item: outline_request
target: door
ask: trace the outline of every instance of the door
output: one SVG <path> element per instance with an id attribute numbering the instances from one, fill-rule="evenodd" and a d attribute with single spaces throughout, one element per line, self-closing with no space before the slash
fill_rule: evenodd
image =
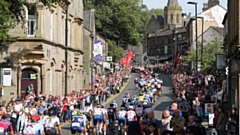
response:
<path id="1" fill-rule="evenodd" d="M 25 69 L 22 70 L 21 85 L 21 96 L 24 97 L 26 96 L 28 88 L 28 86 L 32 85 L 33 87 L 33 92 L 37 95 L 37 71 L 33 69 L 29 68 Z"/>

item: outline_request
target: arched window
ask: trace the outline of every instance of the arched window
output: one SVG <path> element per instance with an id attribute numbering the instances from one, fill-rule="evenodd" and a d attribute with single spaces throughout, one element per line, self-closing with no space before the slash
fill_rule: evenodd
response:
<path id="1" fill-rule="evenodd" d="M 173 22 L 173 14 L 171 14 L 171 20 L 170 21 L 172 25 Z"/>
<path id="2" fill-rule="evenodd" d="M 31 78 L 31 74 L 36 74 L 37 73 L 36 70 L 28 68 L 27 69 L 23 69 L 22 72 L 22 79 L 30 79 Z"/>
<path id="3" fill-rule="evenodd" d="M 179 14 L 177 14 L 176 19 L 177 23 L 179 23 Z"/>

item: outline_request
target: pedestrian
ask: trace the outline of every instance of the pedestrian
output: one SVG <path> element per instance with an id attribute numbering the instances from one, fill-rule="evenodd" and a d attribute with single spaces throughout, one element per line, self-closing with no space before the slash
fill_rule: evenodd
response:
<path id="1" fill-rule="evenodd" d="M 237 108 L 233 108 L 232 111 L 232 113 L 229 118 L 228 123 L 228 135 L 237 135 L 237 134 L 239 130 L 239 117 L 237 113 Z"/>

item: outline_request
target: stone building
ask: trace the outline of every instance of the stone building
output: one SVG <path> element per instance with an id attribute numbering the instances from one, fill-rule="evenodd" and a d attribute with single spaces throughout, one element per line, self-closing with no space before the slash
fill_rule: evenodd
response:
<path id="1" fill-rule="evenodd" d="M 27 22 L 24 28 L 19 25 L 8 32 L 14 37 L 18 37 L 17 41 L 13 43 L 7 48 L 1 48 L 0 60 L 2 68 L 11 68 L 11 84 L 4 87 L 4 94 L 3 99 L 8 101 L 10 97 L 18 95 L 25 96 L 29 85 L 33 83 L 33 89 L 37 95 L 41 92 L 48 94 L 58 95 L 62 97 L 65 93 L 65 86 L 67 86 L 67 92 L 71 92 L 73 90 L 80 90 L 83 86 L 83 80 L 82 76 L 83 66 L 83 14 L 84 0 L 79 0 L 75 1 L 65 0 L 61 1 L 61 5 L 57 4 L 50 8 L 37 1 L 31 0 L 34 6 L 30 8 L 25 5 L 26 13 L 26 18 Z M 66 20 L 68 25 L 67 46 L 65 46 L 65 28 Z M 65 62 L 65 49 L 68 53 L 68 57 L 67 62 Z M 68 5 L 68 19 L 66 19 L 66 9 Z M 68 76 L 65 76 L 66 66 L 67 68 Z M 67 79 L 67 84 L 65 84 L 65 79 Z"/>
<path id="2" fill-rule="evenodd" d="M 240 57 L 240 45 L 239 47 L 240 39 L 240 20 L 240 13 L 239 15 L 240 9 L 240 4 L 239 0 L 228 0 L 228 9 L 226 17 L 223 24 L 225 24 L 226 30 L 227 30 L 225 34 L 225 43 L 227 48 L 226 49 L 228 56 L 228 67 L 229 65 L 228 72 L 228 106 L 229 111 L 230 111 L 232 107 L 237 107 L 239 110 L 240 106 L 239 99 L 240 91 L 239 93 L 240 83 Z"/>
<path id="3" fill-rule="evenodd" d="M 183 20 L 183 16 L 186 14 L 182 14 L 182 9 L 180 5 L 179 7 L 178 0 L 168 0 L 168 2 L 164 9 L 164 18 L 162 18 L 160 22 L 162 22 L 157 25 L 155 24 L 156 28 L 160 28 L 158 29 L 149 29 L 153 27 L 148 27 L 148 31 L 150 32 L 147 39 L 147 51 L 148 59 L 151 64 L 158 63 L 158 62 L 171 61 L 172 63 L 173 54 L 178 50 L 180 50 L 181 46 L 185 44 L 186 40 L 186 32 L 184 26 Z M 176 36 L 179 36 L 176 43 L 177 45 L 174 44 L 174 38 L 175 34 L 173 33 L 175 30 Z M 149 22 L 152 23 L 153 26 L 154 24 L 153 20 Z M 154 17 L 158 19 L 154 19 L 156 20 L 160 20 L 156 17 Z M 153 32 L 150 31 L 152 30 Z"/>

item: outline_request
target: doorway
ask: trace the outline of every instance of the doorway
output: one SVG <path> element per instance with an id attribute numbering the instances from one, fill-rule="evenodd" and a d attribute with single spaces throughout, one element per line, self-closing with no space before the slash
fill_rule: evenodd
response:
<path id="1" fill-rule="evenodd" d="M 22 70 L 21 85 L 21 97 L 25 97 L 27 94 L 28 87 L 32 84 L 33 88 L 33 92 L 34 92 L 36 96 L 38 91 L 37 86 L 38 88 L 37 83 L 37 71 L 33 69 L 29 68 L 26 69 L 24 69 Z"/>

